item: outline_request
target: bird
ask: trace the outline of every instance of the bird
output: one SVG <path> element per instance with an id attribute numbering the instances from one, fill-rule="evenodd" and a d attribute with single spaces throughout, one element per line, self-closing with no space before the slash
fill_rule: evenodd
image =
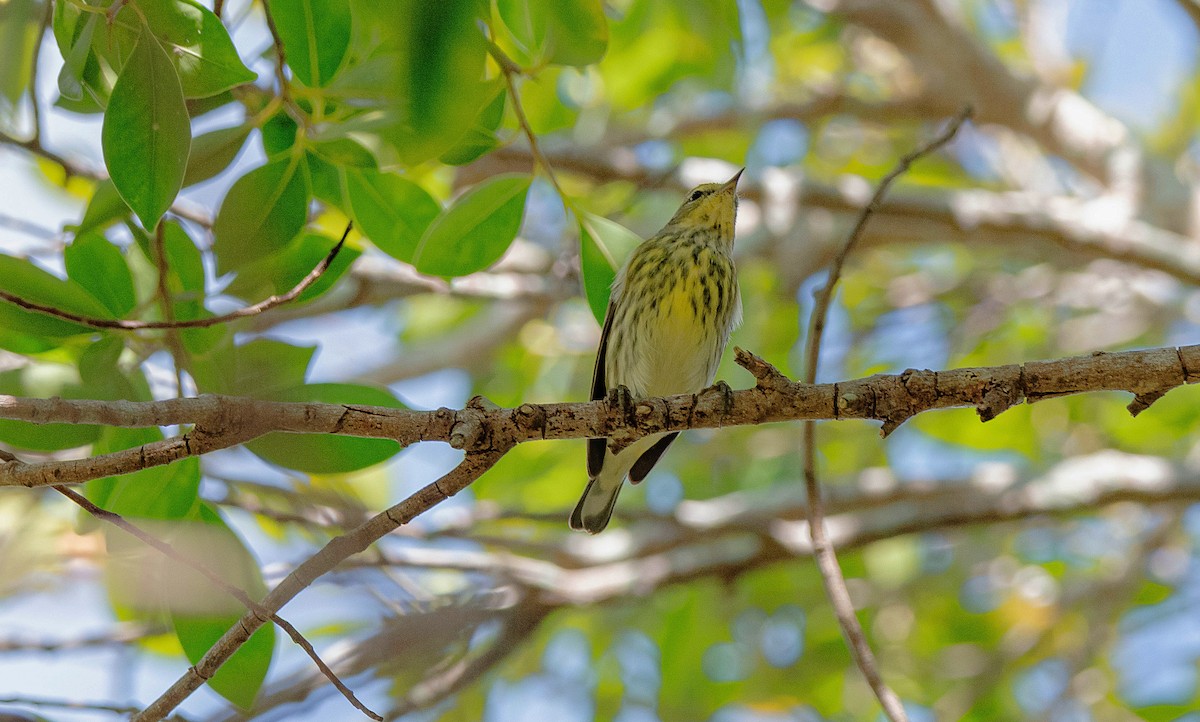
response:
<path id="1" fill-rule="evenodd" d="M 738 198 L 737 185 L 744 168 L 725 183 L 705 183 L 691 190 L 666 226 L 632 251 L 614 279 L 594 368 L 590 399 L 597 400 L 626 388 L 630 399 L 698 392 L 711 386 L 730 335 L 741 322 L 742 306 L 732 254 Z M 571 529 L 596 534 L 607 528 L 626 475 L 635 485 L 647 476 L 680 432 L 645 435 L 615 454 L 604 437 L 587 440 L 588 484 L 568 520 Z"/>

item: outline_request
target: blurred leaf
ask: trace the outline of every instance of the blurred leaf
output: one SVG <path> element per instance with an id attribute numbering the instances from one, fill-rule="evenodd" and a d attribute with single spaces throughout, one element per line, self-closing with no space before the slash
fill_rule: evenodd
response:
<path id="1" fill-rule="evenodd" d="M 215 130 L 198 136 L 193 139 L 182 185 L 185 187 L 212 178 L 226 169 L 234 160 L 244 144 L 252 128 L 248 124 Z"/>
<path id="2" fill-rule="evenodd" d="M 145 36 L 140 39 L 114 87 L 105 115 L 102 138 L 106 166 L 118 192 L 147 229 L 152 229 L 171 204 L 182 186 L 191 140 L 190 123 L 178 77 L 166 54 L 152 37 Z"/>
<path id="3" fill-rule="evenodd" d="M 164 227 L 164 244 L 167 256 L 170 277 L 169 282 L 173 295 L 191 296 L 195 300 L 203 297 L 205 288 L 205 274 L 200 250 L 181 225 L 175 221 L 168 221 Z"/>
<path id="4" fill-rule="evenodd" d="M 484 73 L 486 40 L 478 24 L 488 15 L 486 4 L 477 0 L 449 3 L 430 3 L 419 0 L 401 0 L 390 3 L 376 3 L 365 0 L 354 0 L 353 14 L 374 31 L 373 40 L 379 44 L 369 60 L 339 73 L 330 86 L 341 96 L 358 98 L 378 108 L 368 128 L 381 142 L 371 148 L 379 158 L 381 167 L 411 166 L 444 153 L 463 137 L 485 104 L 492 99 Z"/>
<path id="5" fill-rule="evenodd" d="M 601 0 L 560 0 L 552 3 L 541 0 L 498 0 L 497 4 L 501 17 L 514 36 L 533 57 L 544 56 L 546 62 L 560 64 L 582 66 L 598 62 L 604 55 L 608 42 L 608 26 Z"/>
<path id="6" fill-rule="evenodd" d="M 314 87 L 326 85 L 341 65 L 349 44 L 351 25 L 351 13 L 347 0 L 274 0 L 271 5 L 272 14 L 285 48 L 288 65 L 296 77 L 307 86 Z"/>
<path id="7" fill-rule="evenodd" d="M 936 439 L 967 448 L 982 451 L 1011 451 L 1025 455 L 1028 459 L 1039 459 L 1041 452 L 1041 444 L 1035 428 L 1031 421 L 1031 408 L 1027 404 L 1014 407 L 987 423 L 982 423 L 973 409 L 948 409 L 919 415 L 910 421 L 916 428 Z"/>
<path id="8" fill-rule="evenodd" d="M 199 507 L 198 518 L 210 531 L 187 551 L 192 558 L 207 562 L 219 559 L 221 565 L 216 570 L 228 582 L 243 590 L 253 599 L 261 599 L 267 592 L 259 566 L 243 542 L 214 510 L 205 504 Z M 228 700 L 245 710 L 251 707 L 261 687 L 273 657 L 275 637 L 275 625 L 269 622 L 262 625 L 221 667 L 207 684 Z M 177 606 L 172 608 L 172 620 L 179 640 L 190 662 L 194 664 L 232 627 L 239 622 L 245 610 L 241 604 L 222 591 L 214 590 L 211 582 L 196 572 L 185 570 L 195 580 L 191 583 L 197 588 L 206 590 L 216 603 L 213 607 L 220 608 L 222 600 L 229 611 L 223 614 L 183 611 Z"/>
<path id="9" fill-rule="evenodd" d="M 89 13 L 84 23 L 79 23 L 82 12 L 67 3 L 55 3 L 53 26 L 60 47 L 63 51 L 64 62 L 57 79 L 59 91 L 63 98 L 74 101 L 82 101 L 84 97 L 83 75 L 91 53 L 92 38 L 100 19 L 99 14 Z"/>
<path id="10" fill-rule="evenodd" d="M 246 447 L 260 457 L 279 466 L 305 472 L 321 474 L 343 473 L 366 468 L 389 458 L 400 450 L 399 443 L 386 439 L 375 439 L 326 434 L 293 434 L 273 433 L 247 443 Z M 403 408 L 402 404 L 386 391 L 362 385 L 331 383 L 304 385 L 271 393 L 271 399 L 280 401 L 367 405 Z"/>
<path id="11" fill-rule="evenodd" d="M 164 616 L 170 621 L 187 659 L 194 664 L 231 627 L 237 623 L 246 609 L 238 600 L 190 566 L 169 557 L 117 527 L 104 526 L 109 561 L 105 568 L 105 580 L 111 603 L 120 618 L 162 623 Z M 139 520 L 137 526 L 170 545 L 176 553 L 203 565 L 228 584 L 243 590 L 250 598 L 259 599 L 267 592 L 257 563 L 243 543 L 213 510 L 199 503 L 182 518 Z M 273 624 L 267 623 L 238 649 L 207 684 L 231 702 L 245 709 L 253 702 L 270 663 L 274 644 Z"/>
<path id="12" fill-rule="evenodd" d="M 126 517 L 149 519 L 182 519 L 190 515 L 199 502 L 200 466 L 198 457 L 189 457 L 167 465 L 150 467 L 129 473 L 88 482 L 85 487 L 88 498 L 99 506 Z M 161 441 L 165 438 L 159 429 L 105 427 L 93 450 L 97 454 L 111 453 Z"/>
<path id="13" fill-rule="evenodd" d="M 9 116 L 16 107 L 30 80 L 34 47 L 40 40 L 41 21 L 45 10 L 43 4 L 37 0 L 10 0 L 0 4 L 0 54 L 0 115 Z"/>
<path id="14" fill-rule="evenodd" d="M 257 398 L 270 398 L 279 391 L 301 385 L 316 347 L 299 347 L 268 339 L 256 339 L 237 346 L 231 345 L 215 351 L 203 359 L 194 360 L 193 376 L 201 392 L 209 393 L 253 396 Z"/>
<path id="15" fill-rule="evenodd" d="M 461 276 L 485 269 L 497 261 L 512 243 L 520 227 L 531 177 L 521 174 L 508 174 L 495 177 L 475 187 L 460 198 L 430 225 L 422 237 L 413 255 L 412 264 L 422 273 L 444 276 Z"/>
<path id="16" fill-rule="evenodd" d="M 86 233 L 75 237 L 74 241 L 63 251 L 68 277 L 78 283 L 104 305 L 117 318 L 123 318 L 135 307 L 136 301 L 132 277 L 123 252 L 98 233 Z"/>
<path id="17" fill-rule="evenodd" d="M 89 317 L 112 318 L 111 312 L 73 280 L 60 280 L 26 260 L 0 254 L 0 278 L 4 278 L 4 290 L 26 300 Z M 67 336 L 80 333 L 93 333 L 92 329 L 39 312 L 27 311 L 7 302 L 0 303 L 0 329 L 9 329 L 44 336 Z"/>
<path id="18" fill-rule="evenodd" d="M 223 274 L 276 252 L 285 247 L 306 224 L 309 193 L 303 174 L 298 172 L 299 158 L 280 158 L 248 172 L 236 181 L 224 198 L 213 227 L 214 240 L 213 249 L 217 257 L 217 273 Z"/>
<path id="19" fill-rule="evenodd" d="M 311 151 L 333 164 L 358 168 L 375 169 L 377 165 L 375 157 L 365 148 L 361 144 L 350 138 L 339 138 L 334 140 L 324 141 L 315 141 L 311 143 Z"/>
<path id="20" fill-rule="evenodd" d="M 347 169 L 345 173 L 347 198 L 358 228 L 381 250 L 402 261 L 411 262 L 423 235 L 440 212 L 439 204 L 420 186 L 398 175 L 363 169 Z"/>
<path id="21" fill-rule="evenodd" d="M 38 424 L 4 419 L 0 419 L 0 441 L 13 448 L 35 451 L 54 451 L 79 447 L 94 442 L 100 433 L 101 427 L 90 425 L 62 424 Z M 27 397 L 48 397 L 78 398 L 85 397 L 77 371 L 65 365 L 39 365 L 20 369 L 0 370 L 0 394 Z"/>
<path id="22" fill-rule="evenodd" d="M 294 239 L 284 250 L 245 266 L 223 292 L 255 303 L 266 296 L 286 293 L 296 286 L 326 258 L 338 240 L 318 233 L 307 232 Z M 291 304 L 301 304 L 316 298 L 331 288 L 361 254 L 358 250 L 344 245 L 334 260 L 318 280 L 300 294 Z"/>
<path id="23" fill-rule="evenodd" d="M 281 156 L 295 145 L 298 127 L 295 120 L 286 113 L 281 111 L 270 117 L 260 128 L 264 150 L 269 159 Z"/>
<path id="24" fill-rule="evenodd" d="M 130 209 L 118 192 L 110 179 L 105 179 L 97 182 L 92 197 L 89 201 L 82 219 L 74 231 L 79 236 L 93 231 L 102 232 L 114 222 L 128 216 Z"/>
<path id="25" fill-rule="evenodd" d="M 603 325 L 611 290 L 615 277 L 625 258 L 643 240 L 635 234 L 617 223 L 606 218 L 583 212 L 580 217 L 581 249 L 581 271 L 585 295 L 592 311 L 598 322 Z"/>
<path id="26" fill-rule="evenodd" d="M 507 98 L 507 92 L 502 82 L 496 82 L 495 98 L 483 108 L 472 127 L 468 129 L 464 137 L 455 145 L 439 157 L 440 162 L 452 165 L 464 165 L 470 163 L 499 146 L 500 142 L 495 133 L 502 122 Z"/>

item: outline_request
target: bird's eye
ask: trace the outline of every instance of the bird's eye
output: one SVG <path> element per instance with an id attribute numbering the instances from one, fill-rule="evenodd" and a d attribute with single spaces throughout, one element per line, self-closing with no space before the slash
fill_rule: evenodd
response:
<path id="1" fill-rule="evenodd" d="M 697 200 L 704 195 L 704 191 L 699 189 L 692 191 L 688 198 L 688 202 L 693 202 Z"/>

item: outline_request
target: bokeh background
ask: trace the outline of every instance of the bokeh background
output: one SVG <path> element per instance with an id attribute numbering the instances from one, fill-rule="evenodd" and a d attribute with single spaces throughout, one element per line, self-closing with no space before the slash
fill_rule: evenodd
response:
<path id="1" fill-rule="evenodd" d="M 215 349 L 262 348 L 265 369 L 307 382 L 368 385 L 412 408 L 460 407 L 476 393 L 503 405 L 586 399 L 599 326 L 585 293 L 589 248 L 621 249 L 619 233 L 581 241 L 579 217 L 607 217 L 644 238 L 659 228 L 692 184 L 725 179 L 745 165 L 736 250 L 746 314 L 732 341 L 797 377 L 813 292 L 876 180 L 968 102 L 976 116 L 948 148 L 907 172 L 868 229 L 841 282 L 817 376 L 823 382 L 915 368 L 1005 364 L 1109 350 L 1195 343 L 1200 337 L 1200 75 L 1196 0 L 608 0 L 581 33 L 550 49 L 521 26 L 541 5 L 498 0 L 485 10 L 493 39 L 527 72 L 514 80 L 521 107 L 563 194 L 541 168 L 529 185 L 519 234 L 498 262 L 477 273 L 432 277 L 356 232 L 352 260 L 319 295 L 224 329 L 186 364 L 164 334 L 82 335 L 34 348 L 2 335 L 0 391 L 35 396 L 80 392 L 83 351 L 109 343 L 131 398 L 165 398 L 215 388 L 200 364 Z M 646 482 L 623 493 L 612 528 L 594 539 L 567 532 L 566 515 L 585 483 L 582 441 L 520 445 L 473 486 L 320 580 L 283 610 L 368 705 L 400 720 L 711 720 L 715 722 L 879 720 L 878 708 L 847 653 L 806 547 L 798 424 L 685 433 Z M 819 426 L 819 463 L 829 496 L 830 526 L 854 600 L 884 673 L 915 720 L 1200 721 L 1197 681 L 1200 514 L 1200 415 L 1194 390 L 1181 388 L 1133 420 L 1124 393 L 1095 393 L 1018 407 L 983 425 L 969 409 L 921 414 L 881 441 L 876 423 L 845 421 Z M 132 611 L 121 597 L 122 570 L 146 560 L 55 495 L 8 489 L 0 497 L 0 710 L 34 720 L 118 719 L 160 694 L 189 665 L 167 614 Z M 467 163 L 395 159 L 353 136 L 354 152 L 295 135 L 296 119 L 277 107 L 276 58 L 261 4 L 232 0 L 218 8 L 239 58 L 257 79 L 207 107 L 193 104 L 193 135 L 244 127 L 227 168 L 183 190 L 170 217 L 196 246 L 203 270 L 195 313 L 222 312 L 269 295 L 293 269 L 220 266 L 211 223 L 234 181 L 303 141 L 320 161 L 403 176 L 442 204 L 502 173 L 531 173 L 535 162 L 509 95 Z M 105 184 L 101 107 L 63 101 L 64 52 L 43 23 L 61 10 L 33 0 L 0 1 L 0 252 L 60 277 Z M 270 586 L 326 541 L 453 468 L 462 453 L 434 443 L 330 468 L 291 459 L 295 447 L 221 450 L 191 466 L 204 507 L 219 515 Z M 178 710 L 188 720 L 359 718 L 283 634 L 261 656 L 266 682 L 248 710 L 205 687 Z M 145 318 L 155 313 L 137 224 L 119 205 L 94 229 L 128 261 Z M 107 436 L 49 442 L 5 421 L 0 446 L 32 459 L 77 456 L 139 442 Z M 355 39 L 331 89 L 381 26 L 405 27 L 418 9 L 351 3 Z M 323 194 L 313 179 L 309 228 L 323 244 L 363 209 Z M 288 72 L 303 116 L 344 99 Z M 727 357 L 718 376 L 740 389 L 753 381 Z M 288 252 L 280 263 L 311 267 L 312 257 Z"/>

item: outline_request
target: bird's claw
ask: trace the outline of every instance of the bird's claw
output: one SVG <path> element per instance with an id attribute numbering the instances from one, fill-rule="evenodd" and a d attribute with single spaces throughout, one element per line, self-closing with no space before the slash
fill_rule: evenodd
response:
<path id="1" fill-rule="evenodd" d="M 733 398 L 733 391 L 729 385 L 723 380 L 718 380 L 710 387 L 702 393 L 716 393 L 721 395 L 722 399 L 722 406 L 723 414 L 728 415 L 732 411 L 734 403 Z"/>

